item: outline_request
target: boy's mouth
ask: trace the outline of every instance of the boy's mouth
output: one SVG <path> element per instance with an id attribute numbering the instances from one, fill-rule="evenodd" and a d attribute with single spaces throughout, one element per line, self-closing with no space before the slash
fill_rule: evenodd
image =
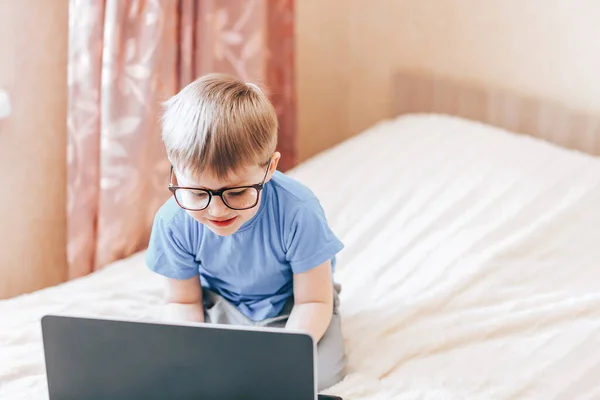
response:
<path id="1" fill-rule="evenodd" d="M 237 216 L 232 218 L 224 220 L 215 220 L 209 219 L 210 222 L 214 225 L 218 227 L 225 227 L 229 226 L 234 223 L 237 218 Z"/>

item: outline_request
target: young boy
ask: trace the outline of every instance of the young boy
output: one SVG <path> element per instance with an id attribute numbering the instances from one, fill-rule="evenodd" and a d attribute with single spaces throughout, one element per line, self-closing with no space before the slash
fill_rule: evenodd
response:
<path id="1" fill-rule="evenodd" d="M 147 255 L 148 268 L 165 277 L 167 284 L 165 316 L 168 320 L 279 327 L 307 331 L 317 343 L 318 387 L 324 389 L 343 379 L 346 359 L 338 311 L 339 286 L 332 279 L 336 255 L 344 246 L 329 228 L 319 201 L 309 189 L 276 170 L 280 157 L 276 150 L 278 123 L 274 108 L 258 87 L 225 75 L 211 74 L 192 82 L 166 103 L 163 118 L 163 138 L 172 167 L 169 188 L 173 195 L 156 214 Z"/>

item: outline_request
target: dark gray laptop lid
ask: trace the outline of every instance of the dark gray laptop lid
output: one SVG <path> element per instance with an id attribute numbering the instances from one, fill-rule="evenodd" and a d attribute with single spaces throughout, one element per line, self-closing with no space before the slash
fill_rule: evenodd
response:
<path id="1" fill-rule="evenodd" d="M 59 316 L 46 316 L 41 320 L 50 400 L 84 399 L 89 400 L 137 400 L 185 400 L 269 399 L 278 400 L 311 400 L 316 398 L 315 355 L 314 341 L 308 335 L 277 330 L 251 330 L 211 325 L 191 326 Z"/>

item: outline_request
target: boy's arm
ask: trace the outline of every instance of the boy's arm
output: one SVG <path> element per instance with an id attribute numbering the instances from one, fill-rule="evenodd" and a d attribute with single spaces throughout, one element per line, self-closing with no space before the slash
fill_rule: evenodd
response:
<path id="1" fill-rule="evenodd" d="M 286 328 L 308 332 L 312 336 L 314 341 L 317 342 L 321 339 L 329 326 L 333 311 L 333 290 L 331 266 L 331 262 L 327 261 L 319 266 L 308 271 L 294 275 L 293 287 L 295 303 L 291 314 L 286 325 Z"/>
<path id="2" fill-rule="evenodd" d="M 163 319 L 176 322 L 204 322 L 204 311 L 202 299 L 202 291 L 200 281 L 197 276 L 187 280 L 167 279 L 167 281 L 164 314 Z"/>

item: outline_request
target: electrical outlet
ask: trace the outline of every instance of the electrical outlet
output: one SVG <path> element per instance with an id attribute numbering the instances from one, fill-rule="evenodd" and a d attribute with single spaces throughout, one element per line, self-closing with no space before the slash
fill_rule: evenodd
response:
<path id="1" fill-rule="evenodd" d="M 6 118 L 10 115 L 12 110 L 11 109 L 10 99 L 8 94 L 9 93 L 4 90 L 0 90 L 0 119 Z"/>

